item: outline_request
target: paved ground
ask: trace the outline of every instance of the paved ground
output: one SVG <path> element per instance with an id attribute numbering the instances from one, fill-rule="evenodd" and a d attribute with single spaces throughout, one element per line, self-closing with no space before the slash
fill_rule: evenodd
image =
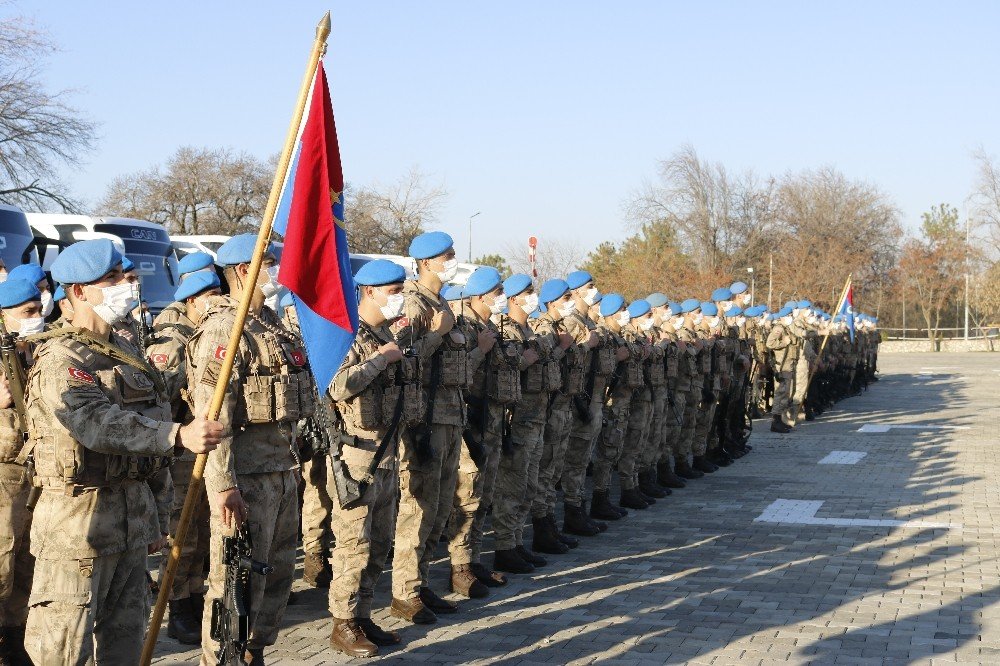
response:
<path id="1" fill-rule="evenodd" d="M 518 577 L 488 600 L 462 602 L 460 614 L 445 618 L 431 629 L 401 624 L 380 610 L 375 620 L 402 631 L 404 646 L 387 652 L 385 659 L 433 663 L 817 663 L 1000 663 L 1000 578 L 998 456 L 1000 355 L 972 354 L 887 354 L 882 360 L 883 379 L 862 396 L 851 399 L 791 435 L 773 435 L 758 421 L 753 454 L 617 525 L 530 577 Z M 324 594 L 308 588 L 288 611 L 279 643 L 268 651 L 269 663 L 314 665 L 347 661 L 329 650 Z M 158 663 L 189 663 L 197 658 L 161 633 Z M 434 568 L 436 589 L 446 590 L 445 565 Z M 856 464 L 818 464 L 836 450 L 830 460 Z M 390 601 L 384 585 L 378 600 Z M 885 429 L 890 424 L 918 427 Z"/>

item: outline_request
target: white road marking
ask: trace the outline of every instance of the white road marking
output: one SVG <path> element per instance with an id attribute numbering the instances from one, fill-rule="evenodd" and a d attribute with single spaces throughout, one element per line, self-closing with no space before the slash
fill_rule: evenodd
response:
<path id="1" fill-rule="evenodd" d="M 868 454 L 866 452 L 850 451 L 832 451 L 817 463 L 820 464 L 855 465 Z"/>
<path id="2" fill-rule="evenodd" d="M 879 424 L 864 424 L 857 432 L 872 434 L 875 433 L 885 433 L 892 429 L 923 430 L 966 430 L 971 428 L 968 426 L 963 426 L 940 424 L 893 424 L 889 425 Z"/>
<path id="3" fill-rule="evenodd" d="M 816 514 L 824 502 L 816 500 L 796 500 L 778 499 L 766 508 L 754 521 L 768 523 L 837 526 L 887 527 L 922 528 L 961 529 L 962 523 L 952 523 L 921 521 L 910 521 L 889 519 L 817 518 Z"/>

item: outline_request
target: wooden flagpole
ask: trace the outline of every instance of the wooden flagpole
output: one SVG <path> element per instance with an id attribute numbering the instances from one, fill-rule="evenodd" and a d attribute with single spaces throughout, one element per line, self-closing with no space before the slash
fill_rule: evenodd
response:
<path id="1" fill-rule="evenodd" d="M 289 166 L 311 86 L 320 60 L 325 53 L 327 39 L 331 31 L 331 17 L 328 11 L 316 27 L 315 37 L 295 108 L 269 195 L 232 331 L 216 385 L 211 405 L 207 415 L 208 420 L 217 420 L 223 404 L 243 330 L 264 257 L 268 247 L 279 198 Z M 159 592 L 143 647 L 140 664 L 146 666 L 150 664 L 169 595 L 176 572 L 180 555 L 192 514 L 198 499 L 198 490 L 202 481 L 208 454 L 199 454 L 196 458 L 183 507 L 169 555 L 163 579 L 159 581 Z"/>

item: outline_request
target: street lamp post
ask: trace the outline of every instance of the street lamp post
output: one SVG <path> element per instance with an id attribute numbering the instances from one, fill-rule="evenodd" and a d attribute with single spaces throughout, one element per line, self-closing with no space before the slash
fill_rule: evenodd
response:
<path id="1" fill-rule="evenodd" d="M 749 267 L 745 270 L 750 274 L 751 280 L 751 304 L 755 303 L 755 270 L 753 267 Z"/>
<path id="2" fill-rule="evenodd" d="M 472 221 L 475 217 L 480 215 L 482 212 L 477 212 L 469 217 L 469 239 L 468 258 L 468 262 L 472 264 Z"/>

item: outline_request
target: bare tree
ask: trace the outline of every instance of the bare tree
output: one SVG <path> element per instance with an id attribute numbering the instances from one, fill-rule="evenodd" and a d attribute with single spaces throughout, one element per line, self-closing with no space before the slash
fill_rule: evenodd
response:
<path id="1" fill-rule="evenodd" d="M 994 258 L 1000 255 L 1000 167 L 993 158 L 984 148 L 980 147 L 972 156 L 977 165 L 977 176 L 973 192 L 969 199 L 970 207 L 970 222 L 976 227 L 982 229 L 985 234 L 985 240 Z"/>
<path id="2" fill-rule="evenodd" d="M 82 116 L 69 102 L 71 91 L 63 90 L 52 92 L 46 89 L 41 73 L 43 60 L 57 50 L 50 37 L 21 16 L 0 20 L 0 202 L 44 210 L 54 207 L 68 211 L 79 210 L 80 205 L 59 181 L 56 171 L 59 166 L 79 164 L 81 155 L 92 148 L 95 139 L 96 125 Z"/>
<path id="3" fill-rule="evenodd" d="M 237 153 L 228 149 L 180 147 L 163 167 L 155 166 L 147 170 L 117 177 L 113 180 L 100 204 L 98 212 L 153 221 L 166 225 L 170 232 L 177 234 L 220 234 L 231 235 L 253 230 L 258 227 L 268 196 L 274 172 L 269 165 L 245 152 Z"/>
<path id="4" fill-rule="evenodd" d="M 410 241 L 435 221 L 448 194 L 443 186 L 430 184 L 427 177 L 415 166 L 406 175 L 386 186 L 376 184 L 359 187 L 348 187 L 345 196 L 345 221 L 349 245 L 353 251 L 362 253 L 407 255 Z"/>
<path id="5" fill-rule="evenodd" d="M 536 256 L 536 269 L 538 273 L 537 283 L 540 284 L 551 278 L 563 278 L 570 272 L 577 269 L 584 259 L 586 255 L 578 242 L 572 239 L 542 237 L 538 237 Z M 531 266 L 528 256 L 528 246 L 510 242 L 503 247 L 502 254 L 513 272 L 531 275 Z"/>

